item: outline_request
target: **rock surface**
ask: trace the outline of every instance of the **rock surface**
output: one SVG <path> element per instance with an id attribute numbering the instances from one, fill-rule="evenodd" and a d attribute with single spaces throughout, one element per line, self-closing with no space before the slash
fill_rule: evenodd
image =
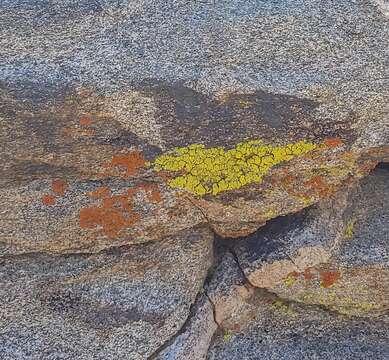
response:
<path id="1" fill-rule="evenodd" d="M 116 249 L 94 255 L 78 254 L 58 256 L 37 253 L 2 258 L 0 265 L 0 351 L 2 359 L 105 359 L 113 357 L 120 359 L 146 359 L 181 329 L 190 313 L 190 308 L 202 286 L 212 261 L 212 236 L 208 229 L 200 229 L 183 232 L 174 237 L 169 237 L 157 242 Z"/>
<path id="2" fill-rule="evenodd" d="M 351 359 L 386 359 L 389 351 L 388 341 L 389 337 L 389 326 L 387 317 L 374 321 L 357 318 L 353 319 L 343 318 L 319 309 L 309 309 L 295 305 L 285 307 L 270 305 L 262 308 L 257 320 L 253 323 L 243 332 L 226 336 L 222 334 L 215 338 L 215 342 L 210 349 L 207 359 L 212 360 L 220 359 L 227 360 L 243 359 L 252 360 L 260 358 L 271 359 Z"/>
<path id="3" fill-rule="evenodd" d="M 266 1 L 106 0 L 3 0 L 0 4 L 0 302 L 0 354 L 2 359 L 194 359 L 277 358 L 340 358 L 347 351 L 354 358 L 387 358 L 388 326 L 388 171 L 385 165 L 367 176 L 381 162 L 389 162 L 389 72 L 388 68 L 389 18 L 385 0 L 324 2 L 317 0 Z"/>
<path id="4" fill-rule="evenodd" d="M 389 267 L 389 235 L 388 222 L 389 172 L 387 166 L 382 166 L 355 186 L 339 193 L 315 206 L 304 211 L 297 215 L 291 215 L 282 219 L 277 219 L 249 237 L 233 243 L 234 251 L 247 278 L 252 285 L 273 291 L 282 297 L 306 303 L 324 305 L 348 315 L 371 316 L 387 311 L 389 307 L 388 299 Z"/>
<path id="5" fill-rule="evenodd" d="M 387 159 L 389 138 L 387 56 L 388 20 L 378 3 L 339 1 L 329 7 L 318 1 L 304 2 L 297 0 L 288 3 L 235 1 L 228 4 L 151 1 L 53 1 L 49 3 L 3 1 L 0 6 L 1 30 L 1 106 L 0 155 L 2 192 L 0 198 L 7 211 L 1 221 L 0 243 L 7 254 L 41 251 L 58 252 L 96 252 L 108 247 L 158 239 L 156 234 L 168 235 L 207 222 L 222 236 L 245 236 L 262 226 L 267 220 L 303 209 L 366 173 L 379 161 Z M 145 163 L 177 146 L 187 146 L 195 143 L 209 147 L 222 146 L 227 150 L 246 140 L 261 140 L 268 144 L 285 146 L 303 140 L 315 143 L 318 147 L 312 154 L 272 167 L 261 183 L 254 183 L 213 196 L 198 197 L 167 186 L 166 179 L 176 175 L 153 172 Z M 55 191 L 52 182 L 67 183 L 63 190 Z"/>
<path id="6" fill-rule="evenodd" d="M 190 318 L 187 325 L 179 335 L 174 339 L 173 343 L 169 345 L 154 358 L 158 360 L 173 360 L 186 359 L 201 360 L 206 358 L 212 337 L 217 328 L 217 324 L 215 322 L 213 312 L 213 306 L 206 296 L 202 296 L 194 305 L 193 311 L 193 317 Z"/>

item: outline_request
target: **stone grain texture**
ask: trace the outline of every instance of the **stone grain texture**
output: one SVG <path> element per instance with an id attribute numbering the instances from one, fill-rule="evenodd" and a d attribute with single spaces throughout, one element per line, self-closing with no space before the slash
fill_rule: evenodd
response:
<path id="1" fill-rule="evenodd" d="M 146 359 L 181 329 L 190 313 L 190 308 L 202 286 L 212 261 L 212 235 L 207 229 L 199 228 L 184 232 L 174 237 L 169 237 L 157 242 L 116 249 L 98 254 L 78 254 L 63 256 L 56 256 L 40 253 L 1 258 L 0 266 L 0 353 L 3 360 L 50 359 Z"/>
<path id="2" fill-rule="evenodd" d="M 382 360 L 387 359 L 388 352 L 389 326 L 387 317 L 373 321 L 359 318 L 351 319 L 344 318 L 319 309 L 312 309 L 302 308 L 296 305 L 288 306 L 288 311 L 270 305 L 262 308 L 257 320 L 242 332 L 226 336 L 222 334 L 215 338 L 215 342 L 210 349 L 207 359 L 212 360 L 220 359 L 227 360 L 243 359 L 248 360 L 254 360 L 262 358 L 269 359 L 295 360 L 300 359 L 377 359 Z"/>
<path id="3" fill-rule="evenodd" d="M 217 325 L 214 320 L 213 310 L 213 306 L 206 296 L 202 296 L 194 305 L 193 310 L 193 316 L 189 319 L 188 323 L 180 334 L 174 338 L 174 341 L 170 344 L 154 358 L 158 360 L 176 360 L 185 359 L 202 360 L 206 358 L 209 346 L 213 335 L 217 328 Z"/>
<path id="4" fill-rule="evenodd" d="M 310 304 L 323 305 L 347 315 L 370 316 L 386 313 L 389 308 L 388 297 L 389 270 L 388 266 L 389 242 L 388 221 L 389 173 L 387 165 L 383 165 L 356 185 L 298 214 L 274 220 L 258 232 L 249 237 L 233 243 L 233 249 L 247 278 L 252 285 L 272 291 L 282 297 Z"/>
<path id="5" fill-rule="evenodd" d="M 216 2 L 100 0 L 92 1 L 6 1 L 0 3 L 0 57 L 2 64 L 0 71 L 0 158 L 2 191 L 0 198 L 6 212 L 1 221 L 0 243 L 8 254 L 39 251 L 60 252 L 95 252 L 114 246 L 156 240 L 158 232 L 167 235 L 207 222 L 222 236 L 245 236 L 257 229 L 270 219 L 303 209 L 367 173 L 377 162 L 388 158 L 389 128 L 387 48 L 389 35 L 388 20 L 378 2 L 360 1 L 333 1 L 330 6 L 320 1 L 242 1 Z M 166 187 L 166 180 L 175 174 L 156 173 L 143 166 L 143 159 L 150 161 L 176 146 L 187 146 L 194 143 L 231 149 L 239 142 L 258 139 L 273 145 L 283 145 L 303 140 L 325 145 L 310 155 L 273 167 L 261 184 L 247 185 L 238 190 L 201 198 Z M 85 194 L 104 186 L 117 195 L 131 194 L 131 199 L 114 200 L 114 208 L 126 201 L 132 205 L 107 216 L 107 209 L 88 213 L 89 219 L 79 219 L 88 203 Z M 59 199 L 48 190 L 49 183 L 57 180 L 65 181 L 71 186 Z M 140 188 L 152 183 L 156 194 L 148 209 L 147 199 L 137 199 L 146 195 Z M 124 180 L 118 187 L 110 182 L 119 179 Z M 30 238 L 26 235 L 27 227 L 32 234 Z M 48 227 L 42 229 L 47 217 Z M 104 229 L 108 222 L 111 230 Z"/>
<path id="6" fill-rule="evenodd" d="M 388 254 L 387 243 L 387 170 L 385 166 L 361 182 L 380 162 L 389 162 L 389 20 L 386 1 L 254 0 L 198 1 L 173 0 L 1 0 L 0 11 L 0 358 L 6 360 L 53 359 L 202 359 L 309 358 L 337 358 L 347 350 L 354 358 L 387 358 Z M 302 141 L 315 148 L 288 161 L 276 162 L 260 181 L 240 186 L 239 179 L 233 179 L 233 190 L 199 196 L 185 189 L 169 187 L 180 171 L 157 171 L 153 165 L 160 156 L 193 144 L 226 152 L 252 140 L 280 149 Z M 213 256 L 213 238 L 228 248 Z M 240 175 L 239 161 L 236 155 L 228 168 Z"/>

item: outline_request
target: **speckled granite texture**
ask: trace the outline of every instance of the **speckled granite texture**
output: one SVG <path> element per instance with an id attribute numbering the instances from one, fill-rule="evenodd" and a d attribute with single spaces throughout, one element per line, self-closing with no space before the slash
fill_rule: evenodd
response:
<path id="1" fill-rule="evenodd" d="M 0 358 L 5 360 L 110 359 L 136 360 L 157 359 L 344 359 L 388 359 L 388 219 L 389 105 L 389 9 L 387 0 L 324 1 L 282 0 L 1 0 L 0 11 Z M 297 144 L 308 144 L 304 151 L 292 148 Z M 178 152 L 189 154 L 182 163 Z"/>

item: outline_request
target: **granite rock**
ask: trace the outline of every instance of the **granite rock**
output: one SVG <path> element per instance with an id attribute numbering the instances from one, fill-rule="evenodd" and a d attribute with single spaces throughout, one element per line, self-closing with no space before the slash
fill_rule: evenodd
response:
<path id="1" fill-rule="evenodd" d="M 377 316 L 388 311 L 388 289 L 386 285 L 389 280 L 388 255 L 388 208 L 387 204 L 389 179 L 387 165 L 382 165 L 359 183 L 323 202 L 298 214 L 274 221 L 257 233 L 234 244 L 234 249 L 247 279 L 255 286 L 268 289 L 284 298 L 311 304 L 320 304 L 348 315 Z"/>
<path id="2" fill-rule="evenodd" d="M 155 352 L 181 329 L 190 314 L 190 309 L 202 286 L 212 261 L 212 235 L 208 229 L 196 228 L 156 242 L 117 248 L 95 254 L 73 254 L 57 256 L 40 253 L 17 255 L 2 258 L 0 264 L 0 352 L 3 360 L 28 359 L 105 359 L 113 357 L 119 359 L 145 359 Z"/>
<path id="3" fill-rule="evenodd" d="M 383 360 L 387 358 L 388 351 L 389 327 L 387 316 L 375 321 L 359 318 L 350 319 L 323 310 L 319 308 L 308 308 L 299 306 L 295 304 L 289 305 L 281 302 L 262 307 L 258 318 L 249 327 L 238 333 L 232 333 L 227 337 L 221 333 L 216 337 L 210 349 L 207 359 L 212 360 L 222 359 L 227 360 L 243 359 L 248 360 L 253 360 L 258 358 L 291 360 L 298 359 L 378 359 Z"/>
<path id="4" fill-rule="evenodd" d="M 206 359 L 207 353 L 213 335 L 217 328 L 217 325 L 214 320 L 213 310 L 213 306 L 204 294 L 193 306 L 192 315 L 188 320 L 189 321 L 174 339 L 171 344 L 169 344 L 152 359 L 159 360 L 183 360 L 187 359 L 200 360 Z"/>
<path id="5" fill-rule="evenodd" d="M 0 242 L 7 253 L 42 251 L 57 252 L 97 251 L 114 246 L 157 239 L 156 233 L 167 235 L 207 222 L 219 235 L 236 237 L 248 235 L 273 218 L 295 212 L 313 204 L 366 174 L 380 161 L 388 158 L 389 131 L 388 108 L 387 44 L 389 29 L 381 2 L 339 1 L 328 7 L 319 0 L 282 2 L 234 1 L 227 4 L 212 2 L 189 3 L 185 1 L 92 1 L 54 0 L 47 2 L 6 0 L 0 6 L 0 56 L 3 65 L 0 71 L 0 156 L 2 195 L 6 215 L 2 218 Z M 166 186 L 170 174 L 155 173 L 144 164 L 175 147 L 193 144 L 229 149 L 238 143 L 258 138 L 267 144 L 282 145 L 302 140 L 314 142 L 319 147 L 312 155 L 276 165 L 261 181 L 235 190 L 201 198 Z M 96 210 L 99 216 L 80 218 L 87 201 L 84 190 L 93 191 L 102 186 L 120 198 L 100 200 L 125 208 L 105 217 L 107 210 Z M 134 199 L 150 183 L 154 186 L 153 214 L 140 206 L 146 201 Z M 53 181 L 64 181 L 72 186 L 59 198 L 49 188 Z M 115 229 L 109 232 L 103 228 L 106 223 L 114 223 Z M 49 218 L 47 230 L 43 229 L 42 219 Z M 26 236 L 27 227 L 33 235 L 30 240 Z M 47 209 L 38 205 L 42 200 Z M 131 199 L 122 199 L 130 193 Z M 122 181 L 120 186 L 111 182 Z"/>

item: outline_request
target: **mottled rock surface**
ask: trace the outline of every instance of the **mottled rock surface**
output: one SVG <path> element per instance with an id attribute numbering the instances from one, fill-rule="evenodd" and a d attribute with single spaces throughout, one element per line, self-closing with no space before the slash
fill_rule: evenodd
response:
<path id="1" fill-rule="evenodd" d="M 219 335 L 210 349 L 207 359 L 233 360 L 237 359 L 254 360 L 261 358 L 270 359 L 296 360 L 301 359 L 377 359 L 382 360 L 386 359 L 389 352 L 388 342 L 389 338 L 389 323 L 387 317 L 373 321 L 359 318 L 347 319 L 319 309 L 308 309 L 295 304 L 286 306 L 272 305 L 260 308 L 260 315 L 245 331 L 235 334 Z"/>
<path id="2" fill-rule="evenodd" d="M 388 310 L 389 258 L 388 200 L 389 196 L 389 173 L 387 165 L 383 165 L 359 183 L 298 214 L 274 220 L 265 227 L 247 238 L 233 242 L 233 249 L 246 276 L 252 285 L 270 290 L 285 298 L 312 304 L 320 304 L 348 315 L 370 316 L 377 315 Z"/>
<path id="3" fill-rule="evenodd" d="M 210 342 L 209 359 L 257 358 L 259 352 L 270 358 L 325 358 L 349 350 L 354 358 L 384 358 L 387 353 L 388 267 L 387 170 L 384 166 L 372 176 L 366 177 L 380 162 L 389 162 L 389 26 L 388 7 L 384 0 L 288 1 L 236 0 L 232 1 L 140 0 L 1 0 L 0 11 L 0 357 L 6 359 L 205 359 Z M 212 150 L 221 157 L 199 158 L 193 148 Z M 198 162 L 202 162 L 202 180 L 213 193 L 198 187 Z M 191 162 L 182 164 L 176 159 L 180 151 L 187 154 Z M 164 157 L 173 161 L 155 167 Z M 182 176 L 186 178 L 186 187 L 176 180 Z"/>
<path id="4" fill-rule="evenodd" d="M 78 254 L 55 256 L 41 253 L 4 257 L 0 260 L 0 351 L 2 359 L 105 359 L 113 357 L 119 359 L 146 359 L 181 329 L 189 315 L 191 306 L 201 288 L 212 261 L 212 235 L 208 230 L 199 228 L 180 233 L 176 236 L 162 239 L 157 242 L 116 249 L 92 255 Z"/>
<path id="5" fill-rule="evenodd" d="M 3 1 L 0 7 L 1 106 L 0 155 L 2 191 L 0 197 L 6 212 L 1 220 L 0 242 L 6 253 L 39 251 L 62 252 L 96 252 L 108 247 L 158 239 L 156 234 L 168 235 L 207 222 L 222 236 L 247 236 L 270 219 L 303 209 L 366 173 L 379 161 L 387 158 L 389 141 L 387 56 L 388 20 L 378 3 L 339 1 L 329 6 L 315 0 L 308 2 L 297 0 L 290 2 L 236 1 L 226 4 L 211 2 L 189 3 L 185 1 L 58 1 L 49 2 L 19 1 Z M 177 146 L 187 146 L 193 143 L 230 148 L 240 142 L 257 138 L 268 144 L 283 145 L 302 140 L 313 142 L 319 146 L 313 153 L 272 168 L 262 182 L 244 186 L 239 189 L 201 198 L 166 186 L 166 179 L 175 174 L 154 173 L 143 163 Z M 65 182 L 68 187 L 58 192 L 51 189 L 53 180 Z"/>
<path id="6" fill-rule="evenodd" d="M 203 295 L 194 305 L 192 310 L 193 316 L 189 318 L 188 322 L 182 331 L 175 337 L 173 342 L 160 352 L 153 358 L 157 360 L 173 360 L 186 359 L 201 360 L 206 358 L 212 337 L 217 328 L 217 324 L 215 322 L 213 313 L 214 309 L 210 301 Z"/>

